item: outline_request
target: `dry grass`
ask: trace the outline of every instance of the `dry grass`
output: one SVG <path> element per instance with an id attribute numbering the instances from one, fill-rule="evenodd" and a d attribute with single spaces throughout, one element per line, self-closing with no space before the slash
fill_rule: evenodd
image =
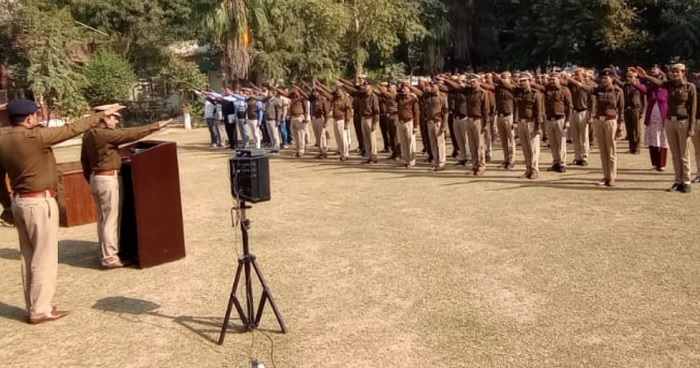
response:
<path id="1" fill-rule="evenodd" d="M 268 308 L 262 324 L 273 341 L 276 367 L 700 367 L 700 219 L 700 186 L 690 195 L 665 193 L 673 174 L 650 172 L 646 152 L 638 157 L 622 154 L 618 189 L 600 190 L 592 185 L 600 177 L 598 156 L 593 156 L 591 168 L 574 168 L 565 174 L 548 174 L 533 183 L 518 179 L 519 172 L 505 172 L 492 165 L 484 178 L 472 178 L 456 167 L 436 175 L 424 167 L 406 171 L 387 161 L 372 167 L 334 161 L 297 161 L 282 157 L 272 160 L 273 201 L 253 207 L 253 248 L 291 330 L 287 335 L 277 334 L 273 315 Z M 224 311 L 240 240 L 230 227 L 226 153 L 207 149 L 205 129 L 188 134 L 173 129 L 158 138 L 178 141 L 188 257 L 182 261 L 146 270 L 99 271 L 93 225 L 61 230 L 58 303 L 74 313 L 62 321 L 34 327 L 21 322 L 23 305 L 17 237 L 13 229 L 0 229 L 0 357 L 3 366 L 244 367 L 251 350 L 251 334 L 231 332 L 222 348 L 214 343 Z M 252 352 L 270 367 L 270 340 L 256 332 Z M 59 150 L 61 160 L 76 159 L 78 150 L 74 148 Z M 543 167 L 552 158 L 546 150 L 542 154 Z"/>

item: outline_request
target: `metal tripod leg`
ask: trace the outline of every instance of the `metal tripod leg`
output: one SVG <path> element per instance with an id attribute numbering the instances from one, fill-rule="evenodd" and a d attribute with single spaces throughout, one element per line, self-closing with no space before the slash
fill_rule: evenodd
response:
<path id="1" fill-rule="evenodd" d="M 227 328 L 229 323 L 231 311 L 233 306 L 235 306 L 241 320 L 244 325 L 247 326 L 249 325 L 247 316 L 246 316 L 238 299 L 236 293 L 240 279 L 241 273 L 243 269 L 243 260 L 239 259 L 238 265 L 227 308 L 218 343 L 219 345 L 223 344 Z"/>
<path id="2" fill-rule="evenodd" d="M 262 286 L 263 291 L 258 309 L 255 317 L 254 324 L 257 327 L 259 324 L 265 304 L 266 299 L 269 299 L 270 304 L 276 317 L 281 329 L 282 334 L 287 332 L 286 324 L 283 319 L 281 314 L 278 309 L 266 281 L 263 276 L 260 270 L 256 260 L 254 256 L 251 256 L 253 268 Z"/>

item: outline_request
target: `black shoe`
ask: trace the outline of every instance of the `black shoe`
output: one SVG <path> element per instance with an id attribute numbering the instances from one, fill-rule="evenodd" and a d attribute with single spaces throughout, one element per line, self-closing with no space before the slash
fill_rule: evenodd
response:
<path id="1" fill-rule="evenodd" d="M 558 172 L 559 170 L 559 165 L 557 164 L 555 164 L 553 165 L 546 170 L 549 171 L 554 171 Z"/>
<path id="2" fill-rule="evenodd" d="M 585 167 L 589 165 L 588 161 L 584 160 L 581 160 L 581 162 L 580 166 L 584 166 Z"/>
<path id="3" fill-rule="evenodd" d="M 689 184 L 681 184 L 679 188 L 681 193 L 690 193 L 692 190 L 691 185 Z"/>
<path id="4" fill-rule="evenodd" d="M 491 155 L 486 155 L 485 158 L 485 162 L 490 163 L 491 161 Z"/>
<path id="5" fill-rule="evenodd" d="M 565 173 L 567 171 L 567 167 L 564 165 L 560 165 L 559 168 L 558 172 L 561 173 Z"/>
<path id="6" fill-rule="evenodd" d="M 696 183 L 694 184 L 700 183 L 700 175 L 696 176 L 691 182 L 692 183 Z"/>
<path id="7" fill-rule="evenodd" d="M 681 190 L 682 184 L 680 184 L 674 183 L 671 188 L 667 189 L 668 192 L 681 192 Z"/>
<path id="8" fill-rule="evenodd" d="M 453 151 L 451 155 L 452 158 L 456 158 L 458 156 L 458 152 L 457 151 Z"/>
<path id="9" fill-rule="evenodd" d="M 466 166 L 466 161 L 462 160 L 458 161 L 457 160 L 457 165 L 462 166 Z"/>

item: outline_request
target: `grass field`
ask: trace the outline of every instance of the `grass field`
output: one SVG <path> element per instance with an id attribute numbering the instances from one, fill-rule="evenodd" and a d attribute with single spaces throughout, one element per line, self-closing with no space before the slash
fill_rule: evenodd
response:
<path id="1" fill-rule="evenodd" d="M 293 160 L 289 151 L 272 160 L 272 201 L 255 205 L 251 211 L 253 248 L 291 331 L 280 335 L 270 308 L 266 309 L 260 334 L 242 333 L 233 326 L 223 346 L 215 345 L 240 247 L 240 235 L 231 228 L 227 152 L 208 149 L 206 129 L 185 132 L 174 128 L 155 137 L 178 142 L 187 255 L 184 260 L 149 269 L 100 270 L 94 225 L 60 230 L 58 304 L 73 314 L 57 322 L 32 327 L 24 322 L 17 234 L 13 228 L 0 228 L 0 365 L 16 367 L 244 367 L 252 355 L 271 367 L 700 367 L 700 185 L 690 194 L 666 193 L 673 179 L 672 169 L 664 173 L 651 172 L 646 149 L 638 157 L 621 152 L 618 188 L 600 189 L 593 184 L 602 176 L 596 150 L 587 168 L 572 168 L 565 174 L 546 173 L 537 181 L 520 180 L 522 154 L 518 151 L 518 171 L 506 172 L 490 163 L 486 176 L 475 178 L 453 165 L 434 175 L 425 165 L 408 171 L 387 160 L 373 166 L 360 165 L 358 159 L 342 164 L 336 160 Z M 61 162 L 78 159 L 78 147 L 59 149 Z M 548 150 L 542 149 L 542 168 L 552 161 Z"/>

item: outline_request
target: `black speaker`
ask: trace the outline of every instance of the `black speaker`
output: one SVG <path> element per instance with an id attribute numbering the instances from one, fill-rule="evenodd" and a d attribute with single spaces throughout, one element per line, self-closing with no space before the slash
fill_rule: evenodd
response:
<path id="1" fill-rule="evenodd" d="M 270 189 L 269 160 L 264 150 L 237 150 L 233 157 L 229 161 L 231 192 L 234 198 L 254 203 L 267 201 L 271 200 Z"/>

